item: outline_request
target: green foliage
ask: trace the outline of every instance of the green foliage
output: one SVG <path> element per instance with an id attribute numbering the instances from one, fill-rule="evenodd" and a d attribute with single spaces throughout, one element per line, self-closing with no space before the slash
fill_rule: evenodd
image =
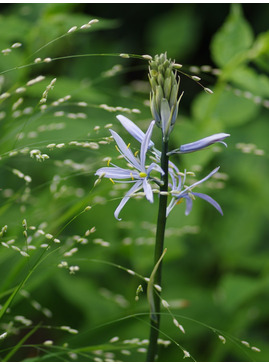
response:
<path id="1" fill-rule="evenodd" d="M 142 35 L 121 30 L 127 13 L 109 18 L 104 14 L 89 16 L 82 4 L 69 4 L 13 4 L 4 9 L 0 18 L 0 50 L 11 49 L 8 55 L 0 54 L 0 94 L 9 93 L 9 97 L 0 97 L 0 275 L 0 357 L 2 361 L 86 361 L 103 360 L 144 361 L 149 329 L 149 312 L 146 277 L 150 277 L 153 269 L 153 255 L 157 210 L 157 195 L 153 204 L 143 199 L 131 199 L 122 211 L 122 221 L 115 221 L 113 214 L 127 187 L 104 180 L 95 186 L 95 170 L 106 165 L 108 156 L 116 164 L 124 166 L 109 138 L 111 123 L 135 151 L 140 147 L 120 126 L 116 118 L 117 113 L 125 114 L 145 131 L 151 119 L 148 103 L 147 62 L 139 57 L 125 59 L 117 55 L 134 47 L 132 53 L 151 54 L 167 51 L 168 56 L 183 64 L 183 72 L 201 77 L 201 83 L 213 90 L 213 94 L 204 93 L 202 88 L 182 74 L 180 90 L 185 92 L 179 108 L 179 116 L 171 136 L 170 150 L 217 132 L 231 133 L 227 149 L 219 144 L 202 151 L 173 158 L 181 169 L 196 172 L 193 180 L 202 178 L 216 166 L 221 166 L 220 175 L 199 188 L 201 192 L 208 193 L 221 204 L 224 212 L 223 218 L 209 205 L 197 198 L 190 216 L 184 216 L 184 203 L 175 207 L 168 219 L 165 245 L 167 252 L 163 259 L 163 285 L 161 295 L 170 305 L 169 310 L 162 309 L 159 361 L 182 361 L 187 352 L 197 361 L 267 361 L 269 356 L 268 343 L 268 242 L 269 195 L 267 185 L 268 176 L 269 38 L 267 28 L 257 34 L 253 22 L 244 15 L 246 7 L 236 4 L 224 7 L 223 22 L 207 9 L 212 5 L 180 4 L 163 6 L 159 13 L 150 6 L 134 5 L 149 14 Z M 203 67 L 197 55 L 203 47 L 203 24 L 209 24 L 214 17 L 215 28 L 210 28 L 211 45 L 205 49 L 210 68 Z M 57 81 L 48 92 L 46 102 L 40 103 L 43 93 L 55 77 Z M 85 29 L 78 28 L 97 17 L 100 21 Z M 46 78 L 30 86 L 26 83 L 41 75 Z M 156 129 L 153 137 L 158 149 L 160 134 Z M 176 320 L 185 328 L 185 335 L 172 322 Z M 140 42 L 149 46 L 146 50 L 135 49 Z M 265 14 L 269 5 L 258 4 Z M 10 48 L 16 42 L 22 42 L 22 47 Z M 190 68 L 184 63 L 195 64 L 199 69 Z M 66 33 L 74 26 L 78 27 L 74 32 Z M 43 62 L 46 57 L 52 58 L 51 62 Z M 218 335 L 226 339 L 225 345 Z"/>

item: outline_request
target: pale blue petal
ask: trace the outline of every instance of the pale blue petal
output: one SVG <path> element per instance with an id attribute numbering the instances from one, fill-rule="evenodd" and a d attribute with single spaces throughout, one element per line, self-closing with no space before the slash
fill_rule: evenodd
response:
<path id="1" fill-rule="evenodd" d="M 151 163 L 147 170 L 147 174 L 148 176 L 153 169 L 159 172 L 160 172 L 163 176 L 164 172 L 161 167 L 157 164 L 155 163 Z"/>
<path id="2" fill-rule="evenodd" d="M 175 164 L 170 161 L 169 162 L 169 173 L 172 179 L 172 190 L 175 190 L 180 191 L 181 189 L 181 176 L 179 174 L 179 170 L 176 166 Z"/>
<path id="3" fill-rule="evenodd" d="M 190 213 L 192 209 L 193 203 L 193 201 L 191 197 L 186 194 L 186 196 L 184 196 L 184 197 L 186 201 L 186 207 L 185 214 L 187 217 Z"/>
<path id="4" fill-rule="evenodd" d="M 199 181 L 196 182 L 182 191 L 182 194 L 198 185 L 202 183 L 208 179 L 218 171 L 220 167 L 218 167 L 216 168 L 205 177 Z"/>
<path id="5" fill-rule="evenodd" d="M 141 146 L 140 157 L 141 169 L 144 168 L 145 170 L 146 151 L 147 152 L 150 140 L 152 133 L 153 128 L 155 123 L 154 119 L 150 124 L 148 129 L 142 142 Z"/>
<path id="6" fill-rule="evenodd" d="M 167 205 L 166 216 L 167 218 L 168 216 L 176 204 L 176 199 L 173 197 L 170 202 L 168 206 Z"/>
<path id="7" fill-rule="evenodd" d="M 175 153 L 182 154 L 189 153 L 197 151 L 205 148 L 210 145 L 218 142 L 224 144 L 227 148 L 227 144 L 222 140 L 229 136 L 230 136 L 230 134 L 222 133 L 218 133 L 194 142 L 182 145 L 178 148 L 166 154 L 168 155 L 177 154 Z"/>
<path id="8" fill-rule="evenodd" d="M 170 186 L 172 190 L 178 190 L 179 192 L 180 188 L 179 183 L 179 178 L 176 176 L 175 175 L 174 170 L 171 168 L 169 168 L 168 171 L 170 176 L 172 180 L 172 185 L 170 182 L 169 185 Z"/>
<path id="9" fill-rule="evenodd" d="M 122 200 L 121 201 L 114 213 L 114 215 L 117 220 L 121 220 L 118 216 L 122 209 L 128 201 L 133 193 L 140 189 L 142 185 L 142 180 L 140 180 L 136 182 L 135 183 L 131 188 L 126 194 Z"/>
<path id="10" fill-rule="evenodd" d="M 148 201 L 151 201 L 149 202 L 153 203 L 153 194 L 152 189 L 146 178 L 144 178 L 143 181 L 143 186 L 144 192 Z"/>
<path id="11" fill-rule="evenodd" d="M 188 153 L 200 150 L 205 148 L 208 146 L 217 142 L 219 142 L 223 144 L 227 147 L 226 142 L 225 144 L 222 140 L 229 136 L 230 136 L 230 134 L 222 133 L 218 133 L 205 138 L 204 138 L 194 142 L 182 145 L 179 149 L 179 153 Z"/>
<path id="12" fill-rule="evenodd" d="M 116 142 L 121 153 L 126 160 L 136 168 L 136 169 L 141 170 L 140 164 L 139 163 L 131 151 L 127 146 L 123 140 L 116 132 L 111 129 L 110 130 L 110 131 L 115 141 Z"/>
<path id="13" fill-rule="evenodd" d="M 119 167 L 104 167 L 99 169 L 98 169 L 95 174 L 96 175 L 100 176 L 104 174 L 106 174 L 104 176 L 105 178 L 120 179 L 130 179 L 128 178 L 136 179 L 140 179 L 139 173 L 136 171 L 128 169 L 124 169 Z"/>
<path id="14" fill-rule="evenodd" d="M 168 101 L 166 101 L 168 100 L 163 98 L 161 102 L 161 114 L 162 128 L 163 134 L 165 137 L 167 133 L 171 123 L 171 112 Z"/>
<path id="15" fill-rule="evenodd" d="M 192 194 L 203 199 L 209 203 L 213 206 L 219 211 L 222 216 L 223 214 L 223 212 L 220 206 L 214 199 L 207 195 L 202 193 L 198 193 L 192 192 Z"/>
<path id="16" fill-rule="evenodd" d="M 116 115 L 117 118 L 125 129 L 137 140 L 138 140 L 141 144 L 145 136 L 145 134 L 136 124 L 126 117 L 122 115 Z M 154 143 L 150 140 L 148 147 L 148 148 L 152 148 L 154 145 Z"/>

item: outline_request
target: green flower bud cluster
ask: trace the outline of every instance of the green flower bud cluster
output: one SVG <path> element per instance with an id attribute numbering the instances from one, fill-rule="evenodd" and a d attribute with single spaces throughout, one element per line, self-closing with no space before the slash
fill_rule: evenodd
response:
<path id="1" fill-rule="evenodd" d="M 180 84 L 179 78 L 177 81 L 177 72 L 173 69 L 174 63 L 169 59 L 168 61 L 166 53 L 160 55 L 156 55 L 149 63 L 149 80 L 151 85 L 150 104 L 152 114 L 157 126 L 161 128 L 162 130 L 164 140 L 168 140 L 169 135 L 172 130 L 176 120 L 177 119 L 179 103 L 182 96 L 182 93 L 178 99 L 179 84 Z"/>

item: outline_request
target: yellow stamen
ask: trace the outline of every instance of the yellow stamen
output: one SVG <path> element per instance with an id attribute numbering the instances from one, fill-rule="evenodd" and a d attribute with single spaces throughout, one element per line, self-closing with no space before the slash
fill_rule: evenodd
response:
<path id="1" fill-rule="evenodd" d="M 127 146 L 127 148 L 129 148 L 131 144 L 130 142 Z"/>
<path id="2" fill-rule="evenodd" d="M 131 179 L 134 180 L 134 178 L 132 172 L 130 172 Z"/>
<path id="3" fill-rule="evenodd" d="M 116 150 L 120 153 L 120 151 L 117 145 L 115 145 Z"/>
<path id="4" fill-rule="evenodd" d="M 177 203 L 177 205 L 183 202 L 183 198 L 181 198 L 177 201 L 176 205 Z"/>
<path id="5" fill-rule="evenodd" d="M 110 182 L 111 181 L 114 185 L 115 183 L 112 178 L 109 178 Z"/>
<path id="6" fill-rule="evenodd" d="M 111 161 L 111 159 L 108 159 L 107 162 L 107 166 L 109 166 Z"/>
<path id="7" fill-rule="evenodd" d="M 147 174 L 144 172 L 140 172 L 139 175 L 141 178 L 147 177 Z"/>
<path id="8" fill-rule="evenodd" d="M 139 151 L 136 151 L 134 154 L 135 157 L 138 155 Z"/>

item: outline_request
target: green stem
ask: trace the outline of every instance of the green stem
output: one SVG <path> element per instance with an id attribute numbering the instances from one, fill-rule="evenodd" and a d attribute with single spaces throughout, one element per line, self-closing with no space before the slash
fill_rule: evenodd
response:
<path id="1" fill-rule="evenodd" d="M 159 203 L 159 207 L 157 225 L 155 246 L 154 265 L 155 266 L 159 260 L 163 252 L 164 241 L 165 233 L 166 217 L 167 199 L 167 195 L 160 194 Z M 160 317 L 160 298 L 154 291 L 154 301 L 155 305 L 156 321 L 151 318 L 150 322 L 151 326 L 150 333 L 149 343 L 147 355 L 147 361 L 152 362 L 155 360 L 157 354 L 158 348 L 157 340 L 159 335 Z M 167 156 L 168 148 L 168 141 L 163 141 L 162 150 L 161 162 L 161 166 L 164 172 L 162 179 L 163 184 L 160 188 L 161 192 L 168 192 L 168 167 L 169 157 Z M 162 270 L 162 262 L 160 262 L 159 266 L 155 275 L 155 279 L 154 284 L 161 286 Z"/>

